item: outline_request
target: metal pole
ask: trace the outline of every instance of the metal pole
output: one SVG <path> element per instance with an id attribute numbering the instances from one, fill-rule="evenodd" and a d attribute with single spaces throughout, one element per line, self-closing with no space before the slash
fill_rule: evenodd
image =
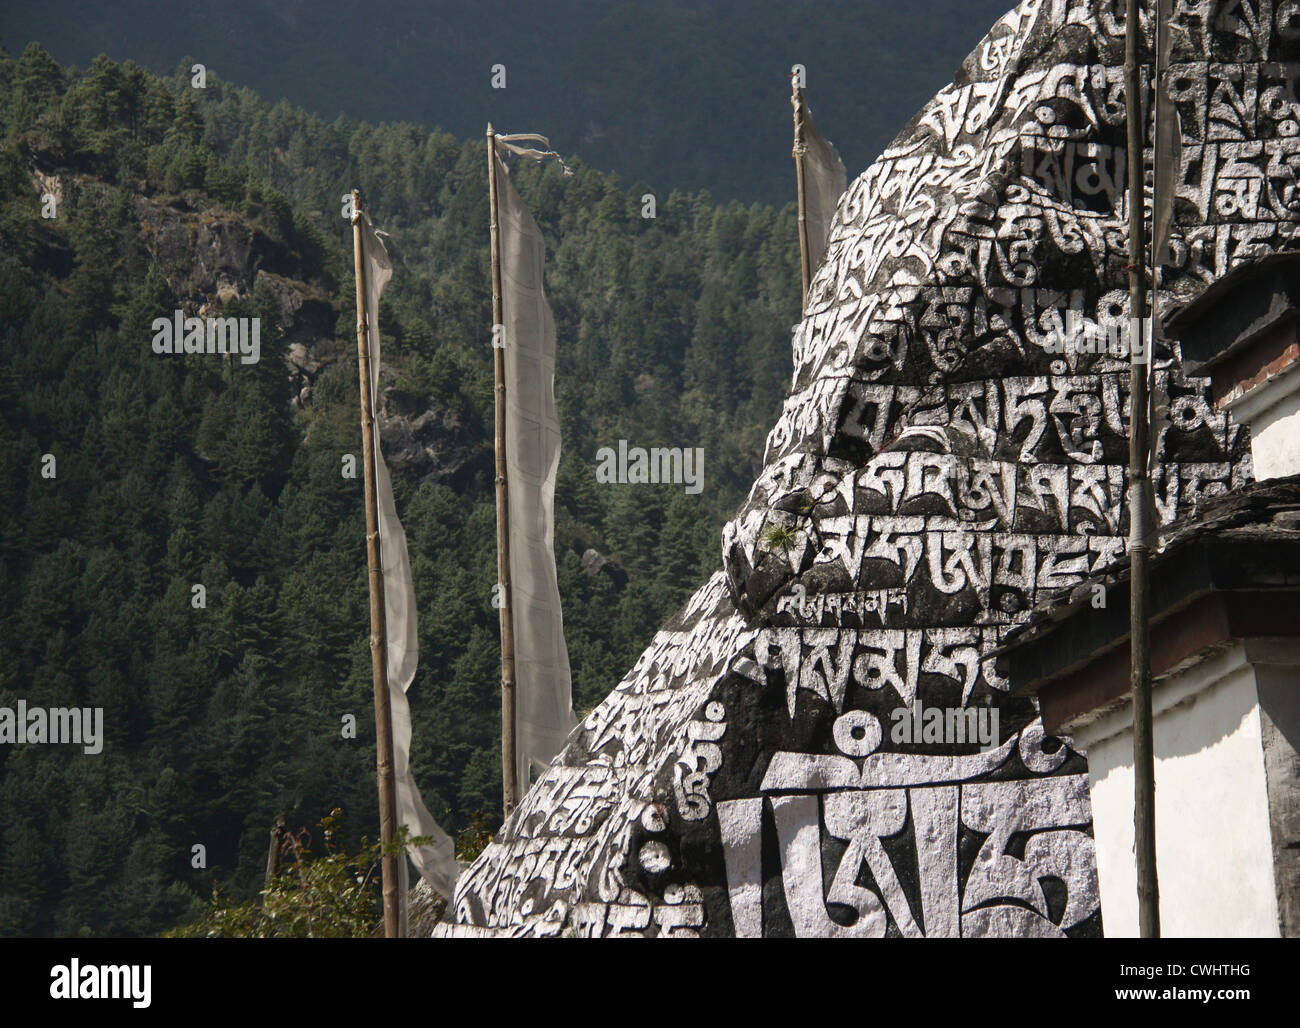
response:
<path id="1" fill-rule="evenodd" d="M 792 76 L 792 102 L 794 125 L 794 143 L 792 153 L 795 159 L 797 178 L 798 222 L 802 278 L 801 311 L 806 303 L 811 280 L 811 254 L 808 237 L 806 210 L 805 165 L 805 150 L 803 128 L 804 105 L 802 88 L 797 73 Z"/>
<path id="2" fill-rule="evenodd" d="M 1131 586 L 1131 678 L 1135 796 L 1134 820 L 1140 933 L 1143 938 L 1159 938 L 1159 912 L 1155 844 L 1155 786 L 1149 637 L 1149 561 L 1152 518 L 1148 469 L 1150 443 L 1148 422 L 1150 353 L 1145 363 L 1135 358 L 1139 343 L 1150 346 L 1142 331 L 1147 300 L 1143 202 L 1145 123 L 1142 114 L 1138 57 L 1141 43 L 1140 0 L 1127 0 L 1125 80 L 1127 117 L 1130 323 L 1130 481 L 1129 485 Z"/>
<path id="3" fill-rule="evenodd" d="M 358 321 L 357 336 L 365 487 L 366 536 L 369 579 L 372 667 L 376 722 L 377 772 L 383 852 L 381 859 L 385 938 L 397 938 L 400 934 L 400 921 L 397 854 L 390 852 L 395 837 L 396 813 L 393 743 L 387 670 L 385 597 L 378 524 L 378 508 L 375 472 L 373 416 L 368 335 L 368 317 L 362 227 L 362 199 L 358 190 L 352 190 L 353 208 L 354 254 Z"/>
<path id="4" fill-rule="evenodd" d="M 516 807 L 518 792 L 515 766 L 516 762 L 515 665 L 509 555 L 509 519 L 506 458 L 506 389 L 501 258 L 498 207 L 496 136 L 490 123 L 487 130 L 490 206 L 490 226 L 493 287 L 493 342 L 495 389 L 495 440 L 496 464 L 497 542 L 500 589 L 499 604 L 501 645 L 502 707 L 502 763 L 504 816 L 508 819 Z"/>

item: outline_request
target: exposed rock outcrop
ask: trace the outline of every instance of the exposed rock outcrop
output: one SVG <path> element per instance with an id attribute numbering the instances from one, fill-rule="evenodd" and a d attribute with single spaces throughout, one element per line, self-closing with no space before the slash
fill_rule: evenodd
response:
<path id="1" fill-rule="evenodd" d="M 628 580 L 628 576 L 626 571 L 594 548 L 587 548 L 581 552 L 580 557 L 584 572 L 592 578 L 603 576 L 610 580 L 616 588 L 620 590 L 626 586 Z"/>
<path id="2" fill-rule="evenodd" d="M 330 298 L 319 285 L 272 269 L 296 270 L 296 263 L 282 246 L 243 217 L 215 204 L 207 205 L 192 199 L 137 196 L 134 207 L 151 257 L 188 314 L 219 317 L 228 304 L 249 297 L 258 285 L 264 285 L 275 299 L 277 326 L 290 350 L 287 360 L 296 393 L 339 355 L 334 335 L 336 315 Z"/>
<path id="3" fill-rule="evenodd" d="M 296 407 L 309 406 L 316 379 L 336 362 L 351 355 L 352 340 L 336 338 L 337 312 L 329 295 L 318 285 L 272 269 L 295 270 L 295 262 L 282 246 L 243 218 L 217 205 L 204 206 L 195 200 L 172 197 L 165 201 L 140 195 L 134 203 L 151 256 L 188 314 L 218 317 L 230 303 L 246 298 L 259 286 L 269 290 L 275 301 L 277 327 L 286 345 L 285 361 Z M 444 483 L 461 492 L 491 476 L 491 460 L 485 441 L 463 424 L 458 412 L 390 385 L 382 390 L 378 419 L 388 462 L 422 482 Z M 381 381 L 391 382 L 394 377 L 386 364 Z"/>
<path id="4" fill-rule="evenodd" d="M 385 457 L 393 466 L 405 466 L 407 473 L 418 478 L 420 483 L 445 484 L 458 492 L 467 492 L 475 483 L 486 487 L 493 475 L 493 459 L 488 441 L 471 432 L 456 411 L 427 398 L 417 396 L 397 387 L 383 389 L 379 422 Z"/>

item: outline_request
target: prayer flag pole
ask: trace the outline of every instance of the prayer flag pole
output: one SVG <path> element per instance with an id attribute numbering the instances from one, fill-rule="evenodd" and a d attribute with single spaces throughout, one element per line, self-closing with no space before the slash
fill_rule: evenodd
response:
<path id="1" fill-rule="evenodd" d="M 1134 818 L 1140 935 L 1144 938 L 1159 938 L 1159 910 L 1155 844 L 1155 786 L 1149 628 L 1149 564 L 1152 518 L 1149 470 L 1149 375 L 1153 340 L 1146 341 L 1143 329 L 1147 295 L 1143 200 L 1145 123 L 1142 113 L 1138 56 L 1141 41 L 1140 0 L 1127 0 L 1125 83 L 1127 115 L 1130 323 L 1130 450 L 1129 477 L 1131 598 L 1130 613 L 1131 677 L 1135 803 Z M 1139 346 L 1148 349 L 1145 362 L 1138 359 Z"/>
<path id="2" fill-rule="evenodd" d="M 796 163 L 798 207 L 798 226 L 801 260 L 802 285 L 801 311 L 806 301 L 811 279 L 811 255 L 808 234 L 806 203 L 805 168 L 805 152 L 803 118 L 805 108 L 802 89 L 797 71 L 791 78 L 794 127 L 794 143 L 792 153 Z"/>
<path id="3" fill-rule="evenodd" d="M 379 537 L 368 325 L 367 294 L 362 229 L 362 200 L 359 190 L 352 190 L 357 313 L 357 337 L 365 487 L 366 537 L 369 580 L 372 668 L 376 725 L 377 765 L 382 851 L 381 864 L 385 938 L 399 938 L 400 906 L 397 855 L 391 851 L 395 836 L 396 814 L 393 738 L 387 668 L 387 634 L 384 583 Z"/>
<path id="4" fill-rule="evenodd" d="M 495 131 L 490 123 L 487 128 L 493 301 L 493 343 L 495 390 L 495 447 L 496 469 L 497 542 L 500 592 L 498 596 L 501 644 L 503 809 L 505 818 L 509 818 L 517 804 L 516 757 L 516 690 L 513 616 L 511 598 L 509 548 L 509 520 L 506 448 L 506 390 L 501 253 L 498 213 L 497 152 Z"/>

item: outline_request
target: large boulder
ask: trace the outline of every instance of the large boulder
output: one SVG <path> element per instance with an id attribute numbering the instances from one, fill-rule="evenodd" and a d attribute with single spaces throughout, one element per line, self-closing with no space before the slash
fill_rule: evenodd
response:
<path id="1" fill-rule="evenodd" d="M 1067 740 L 1047 737 L 1031 703 L 1012 699 L 989 654 L 1009 628 L 1048 592 L 1073 587 L 1126 551 L 1129 362 L 1107 350 L 1052 352 L 1059 330 L 1128 323 L 1123 0 L 1027 0 L 997 23 L 956 75 L 845 194 L 794 342 L 794 383 L 749 499 L 723 533 L 723 564 L 577 731 L 492 844 L 462 877 L 437 934 L 848 936 L 1100 935 L 1085 759 Z M 1185 137 L 1172 263 L 1160 284 L 1161 309 L 1193 296 L 1239 261 L 1293 245 L 1299 216 L 1300 112 L 1296 90 L 1300 6 L 1292 2 L 1184 0 L 1175 6 L 1173 90 Z M 1176 348 L 1156 348 L 1156 501 L 1164 521 L 1251 479 L 1245 434 L 1209 404 L 1206 382 L 1184 374 Z M 931 710 L 943 712 L 944 742 L 927 733 Z M 954 741 L 958 722 L 983 738 Z"/>

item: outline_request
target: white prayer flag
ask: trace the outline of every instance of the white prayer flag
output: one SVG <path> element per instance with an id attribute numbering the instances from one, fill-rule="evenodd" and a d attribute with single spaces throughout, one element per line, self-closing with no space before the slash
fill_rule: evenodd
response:
<path id="1" fill-rule="evenodd" d="M 819 133 L 814 123 L 807 102 L 802 103 L 803 144 L 805 149 L 804 166 L 804 182 L 811 269 L 815 273 L 825 256 L 839 202 L 847 186 L 846 170 L 836 148 Z"/>
<path id="2" fill-rule="evenodd" d="M 1169 32 L 1172 0 L 1157 0 L 1157 70 L 1155 106 L 1155 173 L 1153 207 L 1153 259 L 1157 266 L 1170 264 L 1173 258 L 1169 246 L 1177 190 L 1182 174 L 1182 136 L 1180 114 L 1168 91 L 1172 45 Z"/>
<path id="3" fill-rule="evenodd" d="M 390 476 L 383 455 L 378 422 L 379 374 L 381 363 L 381 342 L 379 330 L 379 299 L 393 272 L 386 249 L 374 231 L 366 212 L 360 212 L 366 289 L 371 405 L 374 415 L 374 452 L 380 545 L 385 599 L 388 686 L 392 727 L 398 825 L 407 825 L 411 836 L 431 836 L 433 845 L 407 848 L 412 860 L 431 888 L 449 900 L 461 867 L 455 859 L 453 839 L 441 829 L 425 807 L 410 770 L 411 719 L 407 693 L 415 675 L 418 658 L 417 611 L 405 534 L 395 508 Z M 405 861 L 401 861 L 403 914 L 405 910 Z"/>
<path id="4" fill-rule="evenodd" d="M 506 456 L 511 608 L 514 628 L 516 683 L 516 778 L 520 796 L 528 790 L 530 768 L 544 769 L 563 747 L 576 722 L 572 707 L 571 684 L 554 553 L 553 503 L 561 440 L 554 396 L 556 338 L 553 317 L 543 289 L 544 242 L 534 219 L 518 195 L 500 155 L 496 154 L 506 385 Z"/>

